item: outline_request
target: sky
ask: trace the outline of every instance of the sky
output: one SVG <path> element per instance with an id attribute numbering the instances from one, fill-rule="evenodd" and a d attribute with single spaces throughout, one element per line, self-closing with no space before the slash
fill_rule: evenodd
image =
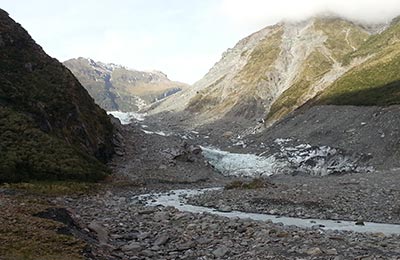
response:
<path id="1" fill-rule="evenodd" d="M 0 7 L 8 12 L 13 19 L 20 23 L 43 48 L 50 55 L 62 61 L 72 58 L 82 57 L 91 58 L 97 61 L 120 64 L 132 69 L 143 70 L 160 70 L 167 74 L 170 79 L 190 83 L 197 81 L 218 61 L 225 50 L 234 46 L 239 40 L 256 31 L 283 20 L 301 20 L 322 12 L 332 12 L 352 20 L 357 20 L 370 23 L 385 22 L 400 14 L 400 0 L 112 0 L 70 0 L 66 1 L 54 0 L 0 0 Z"/>

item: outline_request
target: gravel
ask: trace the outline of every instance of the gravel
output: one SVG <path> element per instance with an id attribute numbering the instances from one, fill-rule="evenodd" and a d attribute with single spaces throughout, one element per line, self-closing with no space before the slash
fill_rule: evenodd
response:
<path id="1" fill-rule="evenodd" d="M 400 172 L 393 171 L 389 172 L 380 172 L 361 174 L 349 174 L 338 176 L 314 177 L 306 176 L 292 176 L 282 175 L 273 177 L 269 179 L 272 184 L 268 188 L 247 190 L 241 189 L 214 191 L 190 199 L 190 203 L 219 209 L 224 208 L 246 212 L 261 213 L 293 217 L 340 220 L 359 221 L 359 220 L 371 222 L 400 224 L 400 202 L 395 198 L 400 198 Z"/>
<path id="2" fill-rule="evenodd" d="M 139 191 L 116 191 L 94 196 L 76 199 L 68 198 L 63 199 L 64 206 L 73 209 L 82 226 L 89 225 L 94 222 L 101 225 L 108 232 L 108 239 L 107 244 L 95 248 L 93 253 L 96 259 L 242 259 L 316 259 L 355 259 L 360 256 L 366 259 L 395 259 L 400 257 L 400 236 L 386 236 L 380 233 L 372 234 L 363 234 L 340 231 L 324 231 L 317 228 L 303 229 L 292 226 L 286 226 L 265 222 L 237 219 L 230 219 L 209 214 L 196 214 L 181 212 L 171 207 L 146 207 L 139 201 L 135 199 L 135 194 Z"/>

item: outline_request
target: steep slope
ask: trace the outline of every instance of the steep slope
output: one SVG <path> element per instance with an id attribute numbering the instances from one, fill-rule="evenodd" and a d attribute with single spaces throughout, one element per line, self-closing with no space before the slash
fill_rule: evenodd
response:
<path id="1" fill-rule="evenodd" d="M 227 51 L 219 62 L 199 81 L 192 88 L 177 95 L 159 105 L 153 112 L 157 113 L 163 111 L 188 111 L 195 115 L 193 124 L 204 124 L 223 118 L 256 120 L 267 118 L 271 123 L 292 111 L 330 85 L 348 71 L 363 62 L 365 58 L 348 59 L 348 55 L 359 48 L 370 35 L 368 30 L 359 25 L 340 18 L 330 17 L 315 17 L 302 22 L 284 22 L 264 29 L 240 41 L 234 48 Z"/>
<path id="2" fill-rule="evenodd" d="M 92 180 L 100 178 L 109 172 L 100 161 L 106 162 L 113 154 L 113 127 L 105 112 L 95 104 L 93 100 L 68 69 L 56 60 L 50 57 L 42 50 L 22 27 L 11 19 L 6 12 L 0 9 L 0 178 L 0 182 L 7 181 L 17 181 L 29 179 L 71 179 Z"/>
<path id="3" fill-rule="evenodd" d="M 156 71 L 148 72 L 130 70 L 122 66 L 113 64 L 107 64 L 100 62 L 96 62 L 91 59 L 79 58 L 65 61 L 64 65 L 69 68 L 99 105 L 104 109 L 110 111 L 116 111 L 118 110 L 126 112 L 137 111 L 148 105 L 178 92 L 187 87 L 184 83 L 170 81 L 164 73 Z"/>
<path id="4" fill-rule="evenodd" d="M 391 26 L 379 34 L 371 36 L 360 48 L 346 57 L 347 60 L 359 58 L 366 59 L 366 61 L 349 71 L 328 88 L 319 95 L 316 102 L 320 104 L 349 105 L 360 105 L 369 106 L 373 105 L 384 106 L 400 104 L 400 22 L 398 18 L 392 22 Z"/>

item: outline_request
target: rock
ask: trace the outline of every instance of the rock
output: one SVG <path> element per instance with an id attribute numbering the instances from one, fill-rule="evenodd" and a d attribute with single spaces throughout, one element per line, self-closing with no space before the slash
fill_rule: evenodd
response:
<path id="1" fill-rule="evenodd" d="M 381 232 L 377 233 L 374 233 L 373 236 L 379 238 L 383 239 L 384 238 L 387 236 L 383 233 Z"/>
<path id="2" fill-rule="evenodd" d="M 154 220 L 158 222 L 165 221 L 169 220 L 169 213 L 167 212 L 158 212 L 154 214 Z"/>
<path id="3" fill-rule="evenodd" d="M 133 240 L 138 238 L 139 233 L 137 232 L 132 232 L 125 234 L 122 236 L 121 237 L 122 239 L 127 240 Z"/>
<path id="4" fill-rule="evenodd" d="M 232 210 L 233 209 L 229 206 L 226 205 L 219 207 L 219 211 L 224 212 L 231 212 Z"/>
<path id="5" fill-rule="evenodd" d="M 140 240 L 143 240 L 150 237 L 151 235 L 152 234 L 148 232 L 144 232 L 140 234 L 136 237 Z"/>
<path id="6" fill-rule="evenodd" d="M 195 245 L 192 241 L 188 241 L 190 242 L 187 242 L 183 244 L 181 244 L 177 246 L 177 250 L 181 251 L 185 251 L 196 246 Z"/>
<path id="7" fill-rule="evenodd" d="M 160 246 L 166 244 L 170 238 L 167 234 L 163 234 L 159 236 L 158 236 L 154 243 L 154 246 Z"/>
<path id="8" fill-rule="evenodd" d="M 142 247 L 139 242 L 133 242 L 129 244 L 121 247 L 121 250 L 125 252 L 129 251 L 130 252 L 137 252 L 141 251 Z"/>
<path id="9" fill-rule="evenodd" d="M 32 72 L 33 71 L 33 67 L 32 63 L 28 62 L 30 63 L 25 63 L 25 68 L 28 72 Z"/>
<path id="10" fill-rule="evenodd" d="M 152 209 L 147 209 L 145 210 L 139 211 L 138 214 L 144 215 L 151 214 L 152 214 L 156 211 Z"/>
<path id="11" fill-rule="evenodd" d="M 315 248 L 311 248 L 306 251 L 306 254 L 311 256 L 315 256 L 320 255 L 323 253 L 320 248 L 316 247 Z"/>
<path id="12" fill-rule="evenodd" d="M 96 236 L 99 242 L 103 244 L 107 243 L 108 239 L 108 234 L 107 230 L 103 227 L 102 228 L 101 224 L 94 221 L 88 225 L 88 229 L 96 233 Z"/>
<path id="13" fill-rule="evenodd" d="M 191 153 L 196 155 L 201 153 L 202 151 L 202 149 L 198 146 L 192 146 L 194 145 L 190 146 L 189 150 L 190 152 Z"/>
<path id="14" fill-rule="evenodd" d="M 330 255 L 337 255 L 338 254 L 336 249 L 332 248 L 333 249 L 324 250 L 325 254 Z"/>
<path id="15" fill-rule="evenodd" d="M 222 246 L 216 249 L 212 252 L 213 254 L 216 258 L 220 258 L 224 256 L 228 253 L 229 249 L 225 246 Z"/>
<path id="16" fill-rule="evenodd" d="M 356 222 L 355 225 L 364 226 L 365 226 L 365 224 L 363 220 L 364 219 L 359 218 Z"/>
<path id="17" fill-rule="evenodd" d="M 123 156 L 125 154 L 124 150 L 120 149 L 115 149 L 115 154 L 118 156 Z"/>
<path id="18" fill-rule="evenodd" d="M 165 170 L 169 167 L 163 164 L 159 166 L 159 169 L 161 170 Z"/>
<path id="19" fill-rule="evenodd" d="M 227 138 L 227 139 L 232 137 L 234 134 L 232 131 L 226 131 L 228 132 L 224 132 L 222 136 L 225 138 Z"/>
<path id="20" fill-rule="evenodd" d="M 277 233 L 276 237 L 277 236 L 279 238 L 284 238 L 289 236 L 289 233 L 284 231 Z"/>
<path id="21" fill-rule="evenodd" d="M 141 250 L 140 254 L 147 257 L 153 257 L 157 254 L 152 251 L 147 249 L 142 251 Z"/>
<path id="22" fill-rule="evenodd" d="M 341 256 L 337 256 L 333 259 L 336 260 L 345 260 L 345 258 Z"/>

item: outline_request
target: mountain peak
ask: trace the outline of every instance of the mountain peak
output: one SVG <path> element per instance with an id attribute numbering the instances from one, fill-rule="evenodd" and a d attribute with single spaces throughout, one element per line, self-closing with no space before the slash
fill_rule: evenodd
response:
<path id="1" fill-rule="evenodd" d="M 328 86 L 356 64 L 345 65 L 348 55 L 358 49 L 371 35 L 370 31 L 356 23 L 333 13 L 322 13 L 305 19 L 299 20 L 286 20 L 272 26 L 267 27 L 241 40 L 232 48 L 227 50 L 222 56 L 221 60 L 214 65 L 204 78 L 194 84 L 193 88 L 187 90 L 180 96 L 167 100 L 153 111 L 156 112 L 166 110 L 180 111 L 185 110 L 195 113 L 197 122 L 210 122 L 223 118 L 241 118 L 247 120 L 255 120 L 268 117 L 273 121 L 294 110 L 309 98 Z"/>
<path id="2" fill-rule="evenodd" d="M 71 59 L 64 62 L 64 65 L 68 67 L 80 81 L 99 105 L 103 108 L 109 111 L 119 110 L 127 112 L 138 111 L 155 102 L 182 90 L 187 85 L 182 83 L 170 81 L 166 74 L 160 71 L 141 71 L 129 69 L 127 67 L 113 63 L 106 63 L 94 60 L 90 58 L 81 58 Z"/>
<path id="3" fill-rule="evenodd" d="M 395 17 L 393 20 L 392 18 L 391 25 L 394 25 L 400 23 L 400 16 Z"/>

